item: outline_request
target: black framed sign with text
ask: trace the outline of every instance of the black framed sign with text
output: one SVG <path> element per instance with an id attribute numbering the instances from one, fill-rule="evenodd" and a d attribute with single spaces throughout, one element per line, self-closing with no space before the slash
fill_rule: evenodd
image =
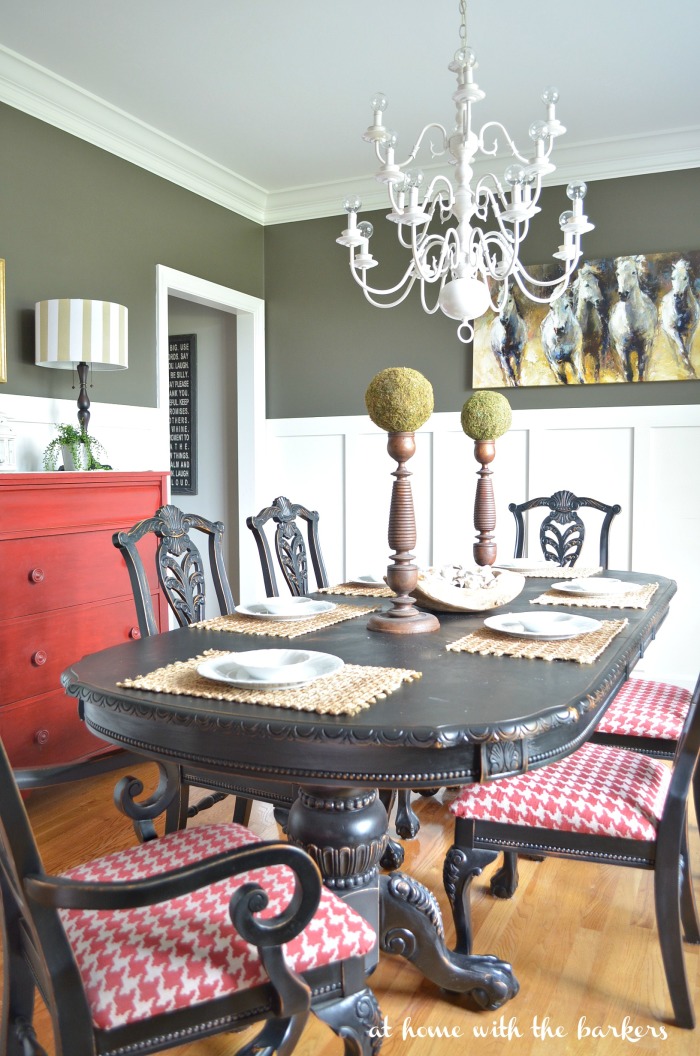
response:
<path id="1" fill-rule="evenodd" d="M 171 494 L 193 494 L 197 492 L 197 455 L 196 374 L 196 334 L 169 336 L 169 406 Z"/>

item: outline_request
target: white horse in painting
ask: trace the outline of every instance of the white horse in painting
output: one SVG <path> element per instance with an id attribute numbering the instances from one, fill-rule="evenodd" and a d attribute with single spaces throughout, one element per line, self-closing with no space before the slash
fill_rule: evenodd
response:
<path id="1" fill-rule="evenodd" d="M 625 381 L 644 381 L 655 335 L 657 323 L 657 312 L 653 301 L 640 287 L 640 277 L 645 261 L 643 255 L 616 258 L 616 274 L 619 299 L 610 313 L 609 326 L 613 346 L 622 364 Z"/>
<path id="2" fill-rule="evenodd" d="M 582 335 L 581 328 L 572 308 L 569 296 L 566 292 L 554 300 L 540 327 L 542 346 L 549 364 L 558 381 L 564 385 L 572 382 L 583 383 L 582 360 Z"/>
<path id="3" fill-rule="evenodd" d="M 527 338 L 527 328 L 518 311 L 512 288 L 509 288 L 506 299 L 499 313 L 493 320 L 490 330 L 490 342 L 491 348 L 500 366 L 505 381 L 508 386 L 515 387 L 520 384 L 521 357 Z"/>
<path id="4" fill-rule="evenodd" d="M 694 290 L 687 260 L 680 259 L 673 264 L 671 276 L 672 280 L 672 289 L 662 298 L 659 315 L 661 326 L 691 377 L 697 377 L 690 360 L 691 346 L 700 318 L 700 306 Z"/>
<path id="5" fill-rule="evenodd" d="M 606 316 L 604 311 L 605 301 L 596 272 L 588 263 L 584 263 L 580 268 L 572 286 L 574 297 L 575 314 L 582 332 L 582 362 L 584 379 L 588 382 L 599 382 L 601 368 L 607 364 L 609 339 Z"/>

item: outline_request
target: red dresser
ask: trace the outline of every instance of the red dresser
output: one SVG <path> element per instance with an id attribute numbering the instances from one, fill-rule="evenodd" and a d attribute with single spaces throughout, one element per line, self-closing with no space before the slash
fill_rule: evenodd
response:
<path id="1" fill-rule="evenodd" d="M 139 635 L 128 573 L 123 559 L 112 543 L 112 532 L 129 527 L 167 502 L 167 473 L 94 471 L 81 473 L 0 474 L 0 702 L 0 733 L 14 767 L 64 764 L 106 750 L 106 746 L 87 732 L 79 719 L 75 699 L 66 697 L 60 685 L 60 674 L 70 663 L 86 655 Z M 168 606 L 158 589 L 154 559 L 146 557 L 156 612 L 162 629 L 168 626 Z M 155 540 L 146 540 L 154 553 Z"/>

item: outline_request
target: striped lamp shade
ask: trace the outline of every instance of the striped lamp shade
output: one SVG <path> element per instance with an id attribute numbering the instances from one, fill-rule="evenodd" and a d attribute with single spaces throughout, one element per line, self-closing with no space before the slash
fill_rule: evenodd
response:
<path id="1" fill-rule="evenodd" d="M 37 302 L 35 306 L 35 364 L 48 367 L 74 369 L 77 363 L 89 363 L 94 370 L 110 370 L 123 369 L 128 366 L 128 312 L 125 306 L 109 302 L 79 299 L 55 299 Z"/>

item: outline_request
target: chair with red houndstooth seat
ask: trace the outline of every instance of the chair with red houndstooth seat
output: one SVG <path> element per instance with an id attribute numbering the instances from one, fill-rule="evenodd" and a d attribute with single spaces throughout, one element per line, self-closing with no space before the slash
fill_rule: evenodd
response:
<path id="1" fill-rule="evenodd" d="M 700 750 L 700 682 L 699 678 L 685 719 L 672 767 L 647 755 L 613 746 L 587 742 L 571 756 L 521 775 L 463 788 L 450 807 L 456 818 L 454 843 L 445 860 L 444 881 L 453 912 L 459 952 L 470 952 L 472 942 L 469 895 L 472 879 L 502 851 L 560 857 L 653 870 L 656 918 L 665 972 L 677 1026 L 693 1028 L 695 1019 L 685 968 L 682 940 L 700 944 L 700 933 L 688 860 L 687 797 Z M 492 888 L 500 884 L 497 873 L 491 880 Z"/>
<path id="2" fill-rule="evenodd" d="M 264 842 L 236 822 L 195 826 L 102 857 L 57 876 L 46 875 L 5 749 L 0 743 L 0 892 L 2 903 L 4 994 L 0 1035 L 2 1056 L 46 1056 L 32 1025 L 37 987 L 51 1016 L 57 1055 L 153 1053 L 209 1036 L 263 1024 L 254 1039 L 238 1050 L 240 1056 L 261 1052 L 289 1056 L 300 1037 L 311 1010 L 344 1040 L 346 1056 L 375 1056 L 379 1009 L 365 982 L 364 956 L 375 946 L 375 932 L 363 918 L 323 886 L 317 866 L 305 851 L 281 841 Z"/>

